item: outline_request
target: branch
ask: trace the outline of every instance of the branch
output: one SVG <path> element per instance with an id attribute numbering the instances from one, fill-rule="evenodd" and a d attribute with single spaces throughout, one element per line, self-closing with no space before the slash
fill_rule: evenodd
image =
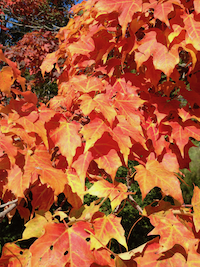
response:
<path id="1" fill-rule="evenodd" d="M 6 206 L 10 205 L 8 208 L 1 212 L 0 213 L 0 223 L 2 222 L 7 213 L 8 213 L 12 210 L 17 206 L 18 199 L 15 199 L 15 200 L 7 202 L 7 203 L 0 205 L 0 208 L 6 207 Z"/>
<path id="2" fill-rule="evenodd" d="M 4 204 L 0 205 L 0 208 L 2 208 L 9 205 L 17 202 L 19 200 L 17 199 L 10 201 Z"/>
<path id="3" fill-rule="evenodd" d="M 46 29 L 52 31 L 54 31 L 54 29 L 49 27 L 45 25 L 41 26 L 36 25 L 32 26 L 34 25 L 27 25 L 20 23 L 12 21 L 8 20 L 10 21 L 6 21 L 9 23 L 20 27 L 30 28 L 35 29 L 39 29 L 37 30 L 45 28 Z M 56 26 L 57 28 L 58 30 L 58 26 Z M 59 28 L 60 30 L 60 27 Z"/>
<path id="4" fill-rule="evenodd" d="M 8 23 L 15 25 L 19 27 L 29 28 L 37 30 L 44 29 L 51 31 L 57 31 L 62 27 L 57 26 L 52 23 L 50 27 L 45 24 L 45 20 L 40 20 L 39 26 L 38 23 L 39 18 L 37 21 L 33 19 L 32 21 L 32 25 L 30 25 L 18 22 L 22 19 L 20 18 L 22 17 L 18 17 L 13 14 L 13 18 L 14 16 L 17 21 L 17 22 L 12 20 L 10 20 L 10 18 L 6 20 L 5 19 L 6 15 L 8 18 L 8 15 L 6 14 L 1 14 L 2 18 L 3 21 L 7 21 L 5 22 Z M 36 21 L 37 23 L 34 25 L 33 25 Z M 3 18 L 4 16 L 4 20 Z"/>
<path id="5" fill-rule="evenodd" d="M 137 203 L 132 196 L 133 195 L 129 195 L 127 199 L 132 206 L 139 211 L 139 213 L 143 214 L 141 213 L 143 212 L 142 209 Z M 130 169 L 127 174 L 126 178 L 128 191 L 130 192 L 131 190 L 131 186 L 132 180 L 131 182 L 132 177 L 131 172 L 132 174 L 132 169 Z"/>
<path id="6" fill-rule="evenodd" d="M 142 208 L 141 208 L 133 198 L 130 194 L 127 199 L 130 204 L 142 214 L 143 212 Z"/>

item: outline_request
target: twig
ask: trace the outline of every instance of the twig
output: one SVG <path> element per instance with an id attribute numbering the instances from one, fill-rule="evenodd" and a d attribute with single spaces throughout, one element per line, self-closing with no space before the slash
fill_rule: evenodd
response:
<path id="1" fill-rule="evenodd" d="M 113 213 L 116 215 L 118 215 L 123 209 L 124 208 L 126 203 L 126 198 L 123 204 L 123 207 L 121 204 L 116 207 Z M 122 206 L 122 207 L 121 208 L 121 206 Z"/>
<path id="2" fill-rule="evenodd" d="M 8 213 L 12 210 L 17 206 L 18 199 L 15 199 L 15 200 L 7 202 L 7 203 L 0 205 L 0 208 L 2 208 L 6 206 L 10 205 L 8 208 L 1 212 L 0 213 L 0 223 L 2 222 L 7 213 Z"/>
<path id="3" fill-rule="evenodd" d="M 130 194 L 127 199 L 132 206 L 136 209 L 142 214 L 143 210 L 142 212 L 142 209 Z M 131 186 L 132 180 L 131 182 L 132 176 L 132 169 L 130 168 L 127 174 L 126 178 L 128 191 L 131 191 Z"/>
<path id="4" fill-rule="evenodd" d="M 130 194 L 127 199 L 130 204 L 142 214 L 143 212 L 142 208 L 141 208 L 133 198 Z"/>
<path id="5" fill-rule="evenodd" d="M 10 205 L 15 203 L 19 200 L 17 199 L 10 201 L 4 204 L 0 205 L 0 208 L 2 208 L 9 205 Z"/>

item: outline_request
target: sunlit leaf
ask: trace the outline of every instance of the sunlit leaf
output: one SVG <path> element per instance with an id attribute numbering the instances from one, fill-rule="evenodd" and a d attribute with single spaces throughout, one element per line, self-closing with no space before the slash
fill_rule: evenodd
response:
<path id="1" fill-rule="evenodd" d="M 182 192 L 180 188 L 180 183 L 178 179 L 173 172 L 170 171 L 164 168 L 165 167 L 155 160 L 149 160 L 146 165 L 147 166 L 138 165 L 140 166 L 135 166 L 137 173 L 135 177 L 135 179 L 139 184 L 141 189 L 142 195 L 143 200 L 145 197 L 151 189 L 155 187 L 155 186 L 160 187 L 164 194 L 169 195 L 171 195 L 175 200 L 176 198 L 179 202 L 183 203 Z M 173 183 L 173 188 L 172 186 Z"/>
<path id="2" fill-rule="evenodd" d="M 160 235 L 160 239 L 159 243 L 161 247 L 159 248 L 159 252 L 168 251 L 166 250 L 173 248 L 174 244 L 179 244 L 184 247 L 187 253 L 194 236 L 193 233 L 188 230 L 173 214 L 171 210 L 166 212 L 161 211 L 161 212 L 149 216 L 152 224 L 155 228 L 151 231 L 151 235 L 158 234 Z"/>
<path id="3" fill-rule="evenodd" d="M 128 194 L 126 185 L 119 183 L 115 181 L 115 183 L 109 183 L 109 182 L 105 180 L 100 180 L 102 181 L 98 181 L 86 192 L 92 195 L 98 196 L 100 198 L 104 197 L 105 198 L 109 198 L 111 202 L 112 211 L 113 210 L 117 207 L 116 206 L 121 204 L 122 200 L 126 199 Z"/>
<path id="4" fill-rule="evenodd" d="M 95 219 L 93 224 L 95 235 L 91 235 L 91 249 L 95 248 L 96 249 L 101 248 L 103 243 L 103 245 L 107 245 L 107 244 L 111 238 L 114 238 L 127 249 L 128 249 L 124 235 L 124 230 L 121 225 L 120 223 L 121 219 L 117 217 L 112 214 L 110 214 L 110 215 Z"/>
<path id="5" fill-rule="evenodd" d="M 198 186 L 194 186 L 194 191 L 193 195 L 192 200 L 191 202 L 194 210 L 193 218 L 196 231 L 197 232 L 199 232 L 200 228 L 200 219 L 199 215 L 200 209 L 200 190 Z"/>

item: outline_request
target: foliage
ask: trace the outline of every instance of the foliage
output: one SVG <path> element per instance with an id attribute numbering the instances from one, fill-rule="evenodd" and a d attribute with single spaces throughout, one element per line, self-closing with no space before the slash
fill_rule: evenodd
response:
<path id="1" fill-rule="evenodd" d="M 68 9 L 74 4 L 74 0 L 41 0 L 43 1 L 35 0 L 36 1 L 29 0 L 25 1 L 21 0 L 11 1 L 13 0 L 0 0 L 0 14 L 1 18 L 0 23 L 1 35 L 1 43 L 4 45 L 15 43 L 21 39 L 25 33 L 30 32 L 30 30 L 39 31 L 39 30 L 54 31 L 58 31 L 60 27 L 65 26 L 69 19 Z"/>
<path id="2" fill-rule="evenodd" d="M 199 1 L 171 0 L 162 1 L 140 0 L 121 1 L 89 0 L 73 7 L 73 18 L 57 34 L 59 45 L 58 49 L 47 55 L 40 68 L 43 76 L 55 69 L 59 74 L 57 81 L 59 93 L 46 104 L 38 102 L 37 96 L 29 90 L 25 91 L 25 82 L 15 64 L 1 53 L 0 58 L 6 65 L 1 69 L 0 77 L 1 91 L 11 99 L 7 105 L 1 105 L 0 162 L 1 181 L 0 192 L 3 202 L 18 200 L 17 207 L 7 214 L 10 220 L 17 210 L 25 224 L 25 229 L 17 246 L 13 241 L 4 245 L 0 262 L 2 266 L 107 266 L 199 266 L 199 246 L 200 212 L 199 207 L 200 188 L 195 185 L 191 205 L 185 205 L 180 185 L 183 181 L 179 170 L 184 168 L 189 169 L 189 148 L 195 146 L 191 139 L 200 140 L 199 76 L 200 36 L 200 12 Z M 138 230 L 138 225 L 142 221 L 148 227 L 136 249 L 130 240 Z M 120 213 L 122 209 L 126 210 L 128 202 L 137 212 L 137 216 L 129 209 L 133 216 L 133 220 L 123 220 Z M 55 206 L 61 195 L 68 204 Z M 120 173 L 127 172 L 123 177 L 115 177 L 120 166 L 124 166 Z M 24 249 L 20 243 L 31 239 L 30 245 Z M 139 197 L 143 202 L 151 190 L 155 190 L 146 201 L 140 204 Z M 131 160 L 139 163 L 133 168 L 127 163 Z M 18 90 L 11 85 L 16 82 L 21 86 Z M 88 194 L 94 197 L 86 205 Z M 141 195 L 135 192 L 139 184 Z M 148 233 L 150 224 L 153 229 Z"/>
<path id="3" fill-rule="evenodd" d="M 15 61 L 18 65 L 18 67 L 21 71 L 22 76 L 26 78 L 26 86 L 29 90 L 33 89 L 41 102 L 46 97 L 46 102 L 57 93 L 57 87 L 55 81 L 58 75 L 56 71 L 45 77 L 45 81 L 42 77 L 40 67 L 47 54 L 55 51 L 58 47 L 58 40 L 56 39 L 56 35 L 61 27 L 66 25 L 70 19 L 69 8 L 74 4 L 74 0 L 60 0 L 46 1 L 48 0 L 36 1 L 29 0 L 27 1 L 20 0 L 14 1 L 6 1 L 2 0 L 0 3 L 0 28 L 1 36 L 0 41 L 5 55 L 10 59 Z M 54 83 L 53 89 L 49 84 Z M 15 84 L 15 88 L 17 88 L 17 84 Z"/>

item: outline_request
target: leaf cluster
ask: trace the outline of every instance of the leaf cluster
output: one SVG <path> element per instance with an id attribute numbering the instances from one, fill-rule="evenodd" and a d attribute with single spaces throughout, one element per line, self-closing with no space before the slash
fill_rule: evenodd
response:
<path id="1" fill-rule="evenodd" d="M 11 200 L 17 201 L 17 207 L 6 215 L 11 218 L 17 210 L 25 223 L 25 229 L 19 242 L 32 240 L 29 248 L 25 249 L 13 243 L 6 243 L 3 248 L 0 263 L 4 264 L 37 266 L 42 265 L 81 266 L 133 266 L 158 265 L 193 266 L 200 259 L 198 250 L 200 223 L 199 203 L 200 189 L 195 184 L 190 205 L 185 204 L 180 184 L 185 182 L 179 169 L 190 168 L 189 149 L 196 146 L 191 140 L 200 140 L 199 62 L 200 50 L 199 42 L 200 12 L 198 1 L 153 1 L 139 0 L 122 2 L 117 0 L 89 0 L 73 7 L 73 16 L 67 25 L 60 30 L 57 36 L 59 42 L 56 51 L 50 51 L 40 66 L 43 77 L 57 73 L 58 94 L 47 103 L 39 103 L 36 94 L 26 89 L 25 80 L 15 63 L 9 60 L 0 49 L 0 60 L 4 62 L 0 75 L 0 84 L 2 93 L 10 98 L 10 102 L 1 104 L 0 133 L 0 196 L 8 207 Z M 143 225 L 142 238 L 138 241 L 141 225 Z M 15 82 L 19 84 L 18 88 L 14 87 Z"/>

